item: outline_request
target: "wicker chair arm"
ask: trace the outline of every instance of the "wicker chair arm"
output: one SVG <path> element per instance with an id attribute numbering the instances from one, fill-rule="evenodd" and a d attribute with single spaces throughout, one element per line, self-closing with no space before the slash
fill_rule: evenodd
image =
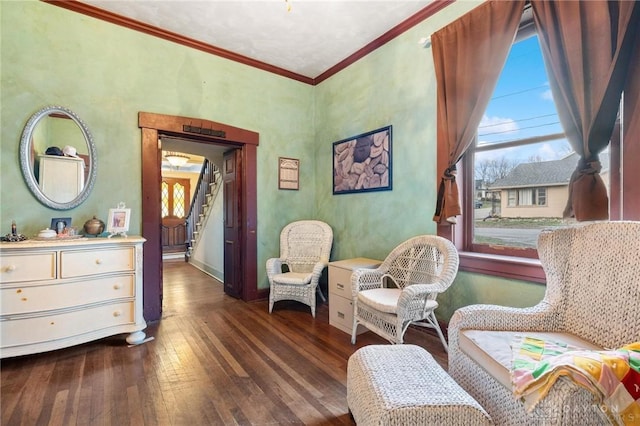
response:
<path id="1" fill-rule="evenodd" d="M 328 262 L 324 261 L 318 261 L 320 262 L 316 262 L 313 268 L 312 273 L 314 277 L 314 279 L 318 279 L 321 275 L 323 270 L 328 266 Z"/>
<path id="2" fill-rule="evenodd" d="M 458 309 L 451 318 L 448 327 L 449 342 L 451 346 L 457 347 L 459 332 L 465 329 L 507 331 L 561 331 L 557 313 L 553 306 L 544 300 L 534 306 L 526 308 L 517 308 L 482 304 L 466 306 Z"/>
<path id="3" fill-rule="evenodd" d="M 412 320 L 420 318 L 423 318 L 425 305 L 428 300 L 433 299 L 436 294 L 443 291 L 440 285 L 434 284 L 416 284 L 405 287 L 402 291 L 398 300 L 397 309 L 398 317 L 407 320 Z"/>
<path id="4" fill-rule="evenodd" d="M 456 310 L 449 323 L 449 330 L 473 329 L 486 330 L 505 330 L 509 331 L 540 330 L 552 331 L 556 328 L 555 311 L 547 301 L 542 301 L 533 307 L 523 308 L 517 308 L 494 305 L 482 305 L 482 304 L 466 306 Z"/>
<path id="5" fill-rule="evenodd" d="M 269 279 L 269 280 L 271 284 L 272 277 L 275 275 L 282 273 L 282 265 L 284 264 L 284 260 L 280 258 L 271 258 L 267 260 L 266 265 L 267 275 Z"/>
<path id="6" fill-rule="evenodd" d="M 434 284 L 416 284 L 405 287 L 402 292 L 398 301 L 398 306 L 400 306 L 410 302 L 413 300 L 428 300 L 433 295 L 439 293 L 443 291 L 440 285 Z"/>
<path id="7" fill-rule="evenodd" d="M 384 287 L 383 278 L 385 271 L 380 268 L 374 269 L 369 269 L 364 268 L 360 269 L 355 269 L 351 276 L 352 297 L 356 300 L 358 292 L 369 289 L 380 288 Z"/>

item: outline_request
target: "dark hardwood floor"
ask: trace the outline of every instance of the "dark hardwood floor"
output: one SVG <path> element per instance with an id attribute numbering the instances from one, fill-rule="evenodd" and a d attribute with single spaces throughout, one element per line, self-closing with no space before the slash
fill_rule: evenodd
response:
<path id="1" fill-rule="evenodd" d="M 328 324 L 328 305 L 319 305 L 316 319 L 311 316 L 309 308 L 296 302 L 278 302 L 270 316 L 267 301 L 247 303 L 225 296 L 220 283 L 180 259 L 164 262 L 164 309 L 162 321 L 148 325 L 146 332 L 155 339 L 139 346 L 128 347 L 121 335 L 57 351 L 1 360 L 1 425 L 254 425 L 306 424 L 311 425 L 352 425 L 346 402 L 346 367 L 349 356 L 361 346 L 387 343 L 371 332 L 359 335 L 356 346 L 350 344 L 350 336 Z M 446 354 L 435 334 L 409 329 L 405 341 L 425 347 L 446 369 Z"/>

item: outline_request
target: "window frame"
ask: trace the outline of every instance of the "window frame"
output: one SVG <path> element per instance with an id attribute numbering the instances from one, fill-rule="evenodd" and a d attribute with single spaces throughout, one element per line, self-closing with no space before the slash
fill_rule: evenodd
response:
<path id="1" fill-rule="evenodd" d="M 460 161 L 457 173 L 462 214 L 458 219 L 458 224 L 438 223 L 437 234 L 452 241 L 458 250 L 460 259 L 459 270 L 461 271 L 537 283 L 546 284 L 546 277 L 535 249 L 508 249 L 486 250 L 485 245 L 473 244 L 473 229 L 475 182 L 475 175 L 473 167 L 473 155 L 477 149 L 475 140 Z M 610 220 L 640 220 L 640 188 L 632 183 L 640 180 L 640 168 L 633 166 L 640 158 L 640 143 L 634 143 L 634 138 L 640 140 L 640 126 L 633 126 L 633 131 L 626 131 L 623 123 L 640 118 L 631 116 L 633 108 L 625 108 L 625 105 L 634 105 L 633 96 L 640 94 L 640 78 L 634 79 L 630 77 L 625 86 L 628 96 L 622 95 L 620 116 L 624 117 L 621 124 L 619 120 L 610 139 L 610 203 L 609 214 Z M 444 149 L 437 149 L 437 169 L 444 170 L 448 165 L 448 158 Z M 535 29 L 524 21 L 514 43 L 531 34 Z M 564 134 L 559 135 L 564 138 Z"/>

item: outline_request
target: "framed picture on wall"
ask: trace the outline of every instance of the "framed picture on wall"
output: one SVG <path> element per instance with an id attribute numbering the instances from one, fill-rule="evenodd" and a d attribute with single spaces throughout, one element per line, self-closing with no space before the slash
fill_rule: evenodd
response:
<path id="1" fill-rule="evenodd" d="M 279 157 L 279 164 L 278 189 L 299 190 L 299 168 L 300 162 L 298 159 Z"/>
<path id="2" fill-rule="evenodd" d="M 392 190 L 392 125 L 385 127 L 342 140 L 333 143 L 333 194 L 340 194 L 362 192 Z"/>

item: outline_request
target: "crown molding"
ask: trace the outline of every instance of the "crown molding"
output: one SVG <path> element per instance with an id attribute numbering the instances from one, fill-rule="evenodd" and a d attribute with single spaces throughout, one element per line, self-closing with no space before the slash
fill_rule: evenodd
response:
<path id="1" fill-rule="evenodd" d="M 202 42 L 129 18 L 104 10 L 77 0 L 40 0 L 46 3 L 101 20 L 195 49 L 239 63 L 266 71 L 310 85 L 316 85 L 334 75 L 429 17 L 455 1 L 456 0 L 435 0 L 430 4 L 395 27 L 316 77 L 312 78 L 260 61 Z"/>

